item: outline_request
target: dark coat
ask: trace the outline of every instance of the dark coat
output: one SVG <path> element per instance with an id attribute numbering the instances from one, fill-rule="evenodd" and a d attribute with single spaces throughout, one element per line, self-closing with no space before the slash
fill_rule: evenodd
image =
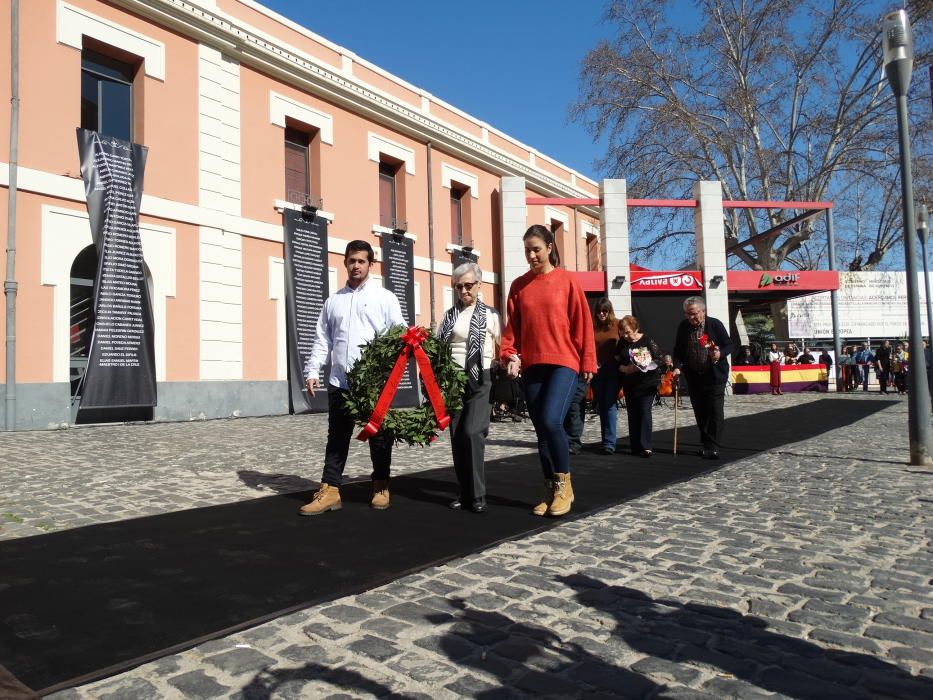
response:
<path id="1" fill-rule="evenodd" d="M 732 352 L 733 346 L 731 338 L 723 324 L 716 318 L 707 316 L 705 322 L 705 332 L 720 351 L 720 359 L 711 365 L 711 374 L 698 375 L 687 366 L 687 345 L 694 328 L 685 318 L 678 326 L 672 356 L 675 368 L 679 368 L 689 380 L 693 378 L 700 379 L 706 384 L 726 384 L 728 380 L 730 371 L 728 359 Z"/>

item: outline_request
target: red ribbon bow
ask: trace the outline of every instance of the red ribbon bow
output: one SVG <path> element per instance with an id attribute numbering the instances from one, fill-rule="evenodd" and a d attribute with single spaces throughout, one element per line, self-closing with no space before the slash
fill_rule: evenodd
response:
<path id="1" fill-rule="evenodd" d="M 429 335 L 424 328 L 412 326 L 400 337 L 405 344 L 400 352 L 395 364 L 374 408 L 371 417 L 357 437 L 358 440 L 365 441 L 379 432 L 382 423 L 396 393 L 410 356 L 414 354 L 429 400 L 434 410 L 436 425 L 441 432 L 449 425 L 451 418 L 446 413 L 446 407 L 429 359 L 421 345 Z"/>

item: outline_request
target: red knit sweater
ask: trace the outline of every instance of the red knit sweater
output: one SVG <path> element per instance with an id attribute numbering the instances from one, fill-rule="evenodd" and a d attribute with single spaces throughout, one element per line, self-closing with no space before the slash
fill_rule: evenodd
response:
<path id="1" fill-rule="evenodd" d="M 541 363 L 568 367 L 577 372 L 596 372 L 595 346 L 592 321 L 585 295 L 576 277 L 563 269 L 555 268 L 551 272 L 538 275 L 530 271 L 512 282 L 507 302 L 508 322 L 502 335 L 501 356 L 505 362 L 512 354 L 519 354 L 524 368 Z"/>

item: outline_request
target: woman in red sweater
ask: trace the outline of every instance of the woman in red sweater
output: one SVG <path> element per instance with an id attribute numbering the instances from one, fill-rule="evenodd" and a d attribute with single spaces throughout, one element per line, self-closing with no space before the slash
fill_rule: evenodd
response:
<path id="1" fill-rule="evenodd" d="M 522 375 L 527 406 L 537 435 L 539 455 L 545 482 L 545 497 L 532 511 L 535 515 L 561 516 L 569 512 L 574 498 L 569 469 L 569 446 L 563 423 L 580 373 L 589 381 L 596 370 L 594 333 L 587 302 L 582 288 L 574 275 L 560 268 L 553 233 L 546 227 L 534 224 L 523 236 L 526 259 L 531 270 L 512 282 L 507 302 L 508 322 L 502 336 L 501 355 L 511 377 Z"/>

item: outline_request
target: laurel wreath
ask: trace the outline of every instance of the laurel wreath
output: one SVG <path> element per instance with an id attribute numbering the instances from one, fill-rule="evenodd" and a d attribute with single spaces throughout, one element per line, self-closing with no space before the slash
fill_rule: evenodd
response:
<path id="1" fill-rule="evenodd" d="M 401 337 L 407 329 L 395 324 L 362 346 L 361 356 L 347 374 L 348 393 L 345 399 L 346 408 L 357 424 L 362 427 L 369 421 L 376 404 L 397 359 L 405 344 Z M 425 445 L 437 438 L 437 427 L 435 414 L 422 385 L 423 402 L 418 409 L 390 409 L 383 420 L 382 433 L 396 443 L 404 442 L 410 445 Z M 441 341 L 431 330 L 427 330 L 427 336 L 421 346 L 429 359 L 448 414 L 460 410 L 467 379 L 466 374 L 453 359 L 449 345 Z"/>

